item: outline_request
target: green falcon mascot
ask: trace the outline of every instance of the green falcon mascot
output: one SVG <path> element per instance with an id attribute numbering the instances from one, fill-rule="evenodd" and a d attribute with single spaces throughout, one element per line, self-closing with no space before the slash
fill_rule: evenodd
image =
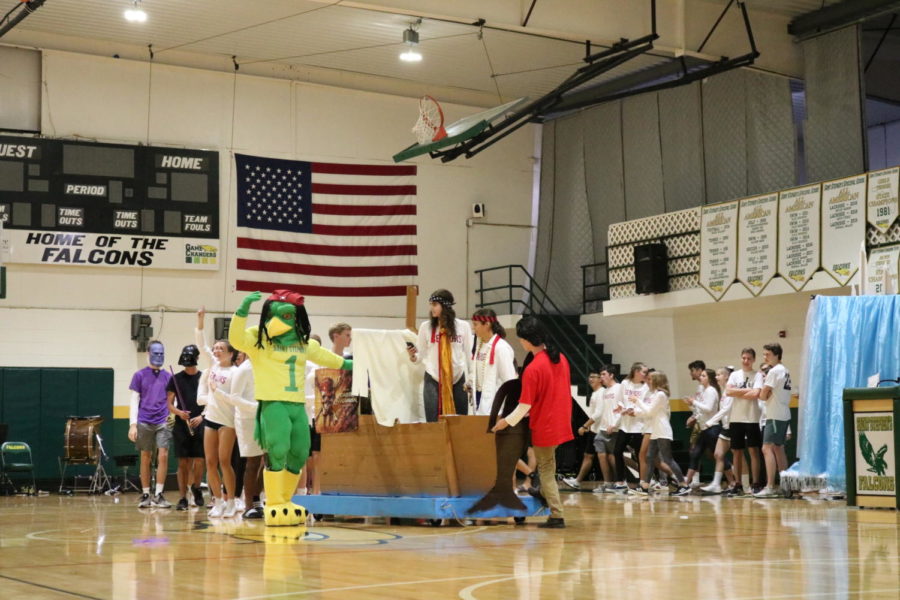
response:
<path id="1" fill-rule="evenodd" d="M 244 299 L 232 318 L 228 341 L 236 348 L 246 353 L 251 360 L 254 376 L 256 397 L 259 403 L 255 436 L 268 456 L 268 469 L 264 472 L 265 504 L 265 523 L 269 526 L 288 526 L 305 524 L 305 509 L 291 501 L 310 448 L 310 432 L 305 406 L 305 364 L 308 359 L 326 368 L 352 369 L 352 362 L 324 349 L 314 340 L 309 339 L 310 325 L 302 294 L 287 290 L 276 290 L 265 300 L 258 327 L 246 328 L 250 306 L 262 298 L 261 292 L 253 292 Z"/>

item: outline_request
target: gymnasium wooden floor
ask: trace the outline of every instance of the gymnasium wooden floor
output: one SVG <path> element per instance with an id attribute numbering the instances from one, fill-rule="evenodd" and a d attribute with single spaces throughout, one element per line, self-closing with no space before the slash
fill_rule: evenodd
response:
<path id="1" fill-rule="evenodd" d="M 568 529 L 546 531 L 527 526 L 393 526 L 355 522 L 327 522 L 311 527 L 301 539 L 286 539 L 283 528 L 269 538 L 260 521 L 209 523 L 204 511 L 137 510 L 135 493 L 120 497 L 0 497 L 0 598 L 200 599 L 205 598 L 261 599 L 266 598 L 460 598 L 464 599 L 611 598 L 740 598 L 900 598 L 897 512 L 847 509 L 843 502 L 800 499 L 765 500 L 691 497 L 647 499 L 584 492 L 563 493 Z"/>

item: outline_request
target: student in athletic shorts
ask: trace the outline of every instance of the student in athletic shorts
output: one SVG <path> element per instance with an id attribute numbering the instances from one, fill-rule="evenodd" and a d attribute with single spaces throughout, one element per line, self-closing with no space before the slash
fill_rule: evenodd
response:
<path id="1" fill-rule="evenodd" d="M 791 419 L 790 408 L 790 400 L 792 388 L 790 373 L 782 362 L 782 349 L 779 343 L 772 343 L 764 346 L 763 360 L 771 367 L 765 378 L 759 397 L 766 402 L 767 419 L 763 436 L 763 454 L 765 458 L 767 475 L 767 486 L 753 496 L 760 498 L 769 498 L 778 497 L 782 495 L 776 484 L 776 475 L 787 468 L 787 460 L 784 447 Z"/>
<path id="2" fill-rule="evenodd" d="M 599 380 L 601 387 L 593 392 L 591 403 L 592 413 L 590 418 L 583 427 L 590 430 L 595 434 L 594 445 L 605 483 L 594 488 L 594 493 L 614 492 L 617 480 L 616 466 L 614 452 L 618 428 L 619 417 L 614 412 L 616 405 L 620 385 L 615 379 L 614 369 L 610 366 L 602 366 L 596 376 L 595 381 Z M 626 487 L 623 479 L 621 483 L 622 490 Z"/>
<path id="3" fill-rule="evenodd" d="M 172 377 L 166 389 L 169 412 L 176 417 L 173 428 L 174 448 L 178 463 L 178 483 L 180 495 L 176 508 L 180 511 L 188 510 L 190 505 L 203 506 L 204 502 L 202 492 L 200 487 L 204 472 L 203 422 L 202 409 L 197 403 L 197 396 L 199 384 L 202 373 L 197 367 L 199 354 L 198 346 L 192 344 L 184 347 L 178 362 L 184 369 Z"/>
<path id="4" fill-rule="evenodd" d="M 617 405 L 614 411 L 619 417 L 619 429 L 614 450 L 616 465 L 616 471 L 619 477 L 631 481 L 636 481 L 631 472 L 626 469 L 624 453 L 626 448 L 630 446 L 632 459 L 637 459 L 643 442 L 643 422 L 626 412 L 636 404 L 643 401 L 648 391 L 648 387 L 645 381 L 648 367 L 642 363 L 636 362 L 631 366 L 628 377 L 621 383 L 618 394 Z M 617 485 L 617 489 L 622 489 Z"/>
<path id="5" fill-rule="evenodd" d="M 718 412 L 707 421 L 707 426 L 720 425 L 721 429 L 716 444 L 714 453 L 715 463 L 715 469 L 713 481 L 709 485 L 699 488 L 704 495 L 715 495 L 723 493 L 722 478 L 726 470 L 727 453 L 730 449 L 731 440 L 730 431 L 730 417 L 732 409 L 733 398 L 723 392 L 720 398 Z M 716 380 L 720 389 L 724 390 L 730 376 L 733 371 L 732 367 L 720 367 L 716 372 Z M 729 481 L 734 478 L 733 472 L 729 469 Z M 733 489 L 733 485 L 727 489 Z"/>
<path id="6" fill-rule="evenodd" d="M 166 391 L 171 375 L 162 369 L 165 352 L 163 344 L 157 340 L 152 340 L 148 347 L 148 366 L 136 372 L 133 376 L 129 387 L 131 391 L 128 439 L 133 442 L 140 453 L 140 473 L 142 492 L 138 507 L 143 508 L 157 507 L 162 508 L 171 508 L 171 504 L 163 497 L 163 491 L 167 470 L 169 445 L 172 439 L 172 434 L 167 424 L 169 414 Z M 151 462 L 154 449 L 157 453 L 157 469 L 155 494 L 151 497 L 150 490 Z"/>
<path id="7" fill-rule="evenodd" d="M 756 393 L 747 393 L 762 387 L 762 374 L 754 369 L 756 353 L 752 346 L 741 350 L 741 369 L 735 370 L 729 378 L 724 393 L 732 398 L 732 405 L 730 422 L 731 446 L 736 486 L 726 494 L 731 495 L 743 495 L 742 476 L 746 472 L 744 450 L 750 455 L 750 479 L 752 493 L 758 492 L 762 487 L 758 485 L 760 481 L 760 448 L 762 444 L 762 435 L 759 427 L 760 411 Z"/>

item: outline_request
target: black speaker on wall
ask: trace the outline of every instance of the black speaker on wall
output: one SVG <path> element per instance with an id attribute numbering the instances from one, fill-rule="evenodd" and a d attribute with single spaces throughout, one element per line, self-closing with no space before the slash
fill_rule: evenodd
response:
<path id="1" fill-rule="evenodd" d="M 636 292 L 640 294 L 664 293 L 669 291 L 667 263 L 667 247 L 663 242 L 634 246 L 634 260 Z"/>

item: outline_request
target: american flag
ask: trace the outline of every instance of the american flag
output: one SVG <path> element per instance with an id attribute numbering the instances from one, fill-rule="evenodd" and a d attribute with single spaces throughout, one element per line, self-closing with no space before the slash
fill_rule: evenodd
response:
<path id="1" fill-rule="evenodd" d="M 416 165 L 376 165 L 309 162 L 275 159 L 236 154 L 238 218 L 236 290 L 268 292 L 286 287 L 311 296 L 403 296 L 418 274 L 417 266 L 415 185 Z"/>

